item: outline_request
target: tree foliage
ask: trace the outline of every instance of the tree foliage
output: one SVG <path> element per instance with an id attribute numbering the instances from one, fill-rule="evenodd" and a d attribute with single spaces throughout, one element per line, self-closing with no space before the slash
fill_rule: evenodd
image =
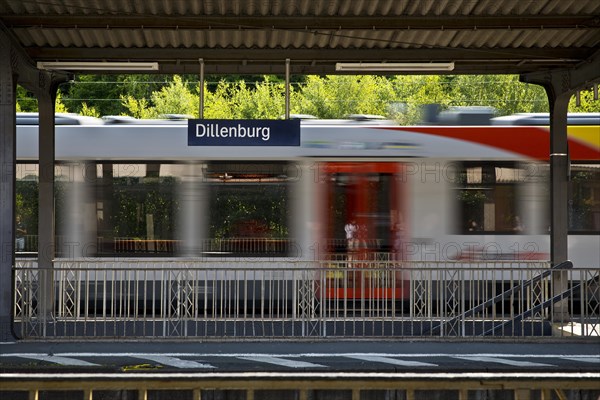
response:
<path id="1" fill-rule="evenodd" d="M 37 99 L 34 94 L 28 91 L 20 85 L 17 85 L 16 112 L 38 112 L 38 103 Z M 55 113 L 65 113 L 70 111 L 64 102 L 63 92 L 58 89 L 55 102 Z"/>
<path id="2" fill-rule="evenodd" d="M 450 92 L 449 77 L 430 75 L 423 76 L 413 75 L 406 76 L 397 76 L 393 78 L 394 89 L 396 97 L 396 103 L 398 107 L 394 109 L 391 116 L 397 120 L 400 124 L 413 124 L 418 122 L 422 119 L 421 112 L 422 106 L 428 104 L 439 104 L 444 108 L 449 106 L 451 102 Z"/>
<path id="3" fill-rule="evenodd" d="M 145 97 L 137 98 L 130 94 L 125 95 L 121 95 L 121 101 L 123 106 L 126 111 L 124 114 L 139 118 L 156 118 L 166 114 L 182 114 L 186 115 L 197 116 L 199 104 L 198 94 L 190 91 L 180 76 L 175 75 L 169 84 L 152 93 L 149 102 Z"/>
<path id="4" fill-rule="evenodd" d="M 569 104 L 569 112 L 600 112 L 600 100 L 594 100 L 592 90 L 588 90 L 580 92 L 580 100 L 581 104 L 577 107 L 575 95 L 573 96 Z"/>
<path id="5" fill-rule="evenodd" d="M 489 106 L 497 109 L 499 115 L 508 115 L 516 113 L 543 112 L 548 112 L 548 101 L 542 86 L 520 83 L 517 75 L 496 75 L 492 76 L 486 75 L 461 75 L 453 78 L 451 92 L 450 90 L 451 105 L 462 106 Z"/>
<path id="6" fill-rule="evenodd" d="M 184 83 L 181 77 L 175 74 L 173 81 L 159 90 L 152 93 L 151 98 L 156 115 L 173 114 L 197 115 L 198 113 L 199 102 L 198 93 L 192 93 Z"/>
<path id="7" fill-rule="evenodd" d="M 368 76 L 330 76 L 326 77 L 310 76 L 302 86 L 293 104 L 293 112 L 314 115 L 320 118 L 341 118 L 351 114 L 386 114 L 388 105 L 396 99 L 392 82 L 388 78 L 366 75 Z"/>
<path id="8" fill-rule="evenodd" d="M 99 111 L 94 107 L 89 107 L 85 101 L 84 103 L 83 101 L 81 110 L 79 113 L 80 115 L 85 116 L 95 117 L 97 118 L 101 116 Z"/>
<path id="9" fill-rule="evenodd" d="M 437 103 L 442 109 L 453 106 L 491 106 L 497 110 L 497 115 L 506 115 L 521 112 L 548 112 L 547 96 L 540 86 L 521 83 L 516 75 L 469 75 L 445 76 L 429 75 L 381 76 L 369 75 L 361 76 L 309 76 L 295 77 L 290 96 L 291 113 L 310 114 L 320 118 L 343 118 L 350 114 L 377 114 L 392 118 L 403 124 L 417 123 L 421 118 L 421 108 L 424 104 Z M 70 111 L 90 116 L 111 115 L 128 115 L 138 118 L 157 118 L 165 114 L 187 114 L 195 117 L 199 116 L 198 84 L 196 75 L 107 75 L 103 76 L 81 75 L 68 87 L 62 87 L 57 103 L 57 111 Z M 251 76 L 251 83 L 238 76 L 225 76 L 216 81 L 207 80 L 204 90 L 204 118 L 238 118 L 267 119 L 280 118 L 285 112 L 285 86 L 281 76 Z M 569 112 L 600 112 L 600 102 L 593 99 L 592 93 L 588 91 L 581 94 L 581 105 L 577 107 L 572 99 Z M 37 102 L 32 94 L 18 87 L 18 111 L 37 111 Z"/>

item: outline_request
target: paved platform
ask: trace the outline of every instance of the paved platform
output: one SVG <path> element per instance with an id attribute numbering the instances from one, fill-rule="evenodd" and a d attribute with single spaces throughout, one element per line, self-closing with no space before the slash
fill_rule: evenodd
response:
<path id="1" fill-rule="evenodd" d="M 321 373 L 342 372 L 418 372 L 422 373 L 483 372 L 545 372 L 600 373 L 600 342 L 567 343 L 563 342 L 524 343 L 492 342 L 371 341 L 267 342 L 116 342 L 104 341 L 100 342 L 21 342 L 0 344 L 0 373 L 25 373 L 80 372 L 99 373 L 128 372 L 158 372 L 165 373 L 198 372 L 225 373 L 238 372 L 317 372 Z"/>

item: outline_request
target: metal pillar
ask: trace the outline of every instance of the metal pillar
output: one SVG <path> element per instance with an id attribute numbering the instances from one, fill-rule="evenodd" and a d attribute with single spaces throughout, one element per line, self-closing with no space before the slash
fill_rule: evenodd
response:
<path id="1" fill-rule="evenodd" d="M 39 280 L 40 290 L 38 298 L 38 314 L 44 331 L 51 317 L 54 305 L 53 274 L 52 268 L 55 255 L 55 226 L 54 199 L 55 187 L 54 183 L 55 173 L 55 101 L 59 84 L 67 79 L 63 76 L 58 76 L 51 72 L 45 71 L 38 71 L 39 76 L 36 94 L 38 99 L 39 119 L 38 133 L 39 137 L 39 183 L 38 206 L 38 266 L 40 270 Z"/>
<path id="2" fill-rule="evenodd" d="M 201 57 L 199 60 L 200 65 L 199 80 L 199 119 L 203 119 L 204 117 L 204 89 L 205 85 L 204 80 L 204 61 Z"/>
<path id="3" fill-rule="evenodd" d="M 15 242 L 15 171 L 16 137 L 16 118 L 15 114 L 16 106 L 16 80 L 11 63 L 11 49 L 10 44 L 0 40 L 0 174 L 0 259 L 0 299 L 0 341 L 7 341 L 15 339 L 11 326 L 13 307 L 13 273 Z"/>
<path id="4" fill-rule="evenodd" d="M 290 119 L 290 59 L 286 59 L 285 74 L 285 118 L 286 120 Z"/>
<path id="5" fill-rule="evenodd" d="M 15 236 L 15 197 L 16 133 L 16 102 L 15 95 L 17 83 L 39 96 L 40 121 L 51 119 L 51 125 L 47 125 L 39 132 L 46 132 L 45 137 L 49 135 L 54 136 L 54 103 L 48 98 L 51 93 L 56 93 L 57 83 L 68 80 L 68 75 L 60 72 L 39 71 L 5 26 L 0 21 L 0 166 L 2 175 L 0 186 L 0 247 L 0 277 L 11 277 L 11 279 L 0 279 L 0 340 L 10 340 L 15 338 L 12 331 L 13 291 L 14 277 L 12 273 L 14 264 Z M 53 206 L 53 191 L 52 198 L 46 201 Z M 44 174 L 40 169 L 40 184 Z M 40 204 L 40 215 L 44 205 Z M 52 145 L 52 158 L 55 151 Z M 51 103 L 52 111 L 47 107 Z M 40 247 L 43 240 L 40 236 Z"/>
<path id="6" fill-rule="evenodd" d="M 550 108 L 550 171 L 551 197 L 551 230 L 550 234 L 551 244 L 551 255 L 552 265 L 556 265 L 568 259 L 568 183 L 570 179 L 570 162 L 567 135 L 567 117 L 568 103 L 573 93 L 565 93 L 558 95 L 550 87 L 546 87 Z"/>

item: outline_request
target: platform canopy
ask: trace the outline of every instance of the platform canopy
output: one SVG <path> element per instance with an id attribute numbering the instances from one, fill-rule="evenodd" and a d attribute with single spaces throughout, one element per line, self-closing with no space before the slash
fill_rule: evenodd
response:
<path id="1" fill-rule="evenodd" d="M 108 64 L 90 67 L 104 72 L 121 70 L 128 67 L 129 72 L 197 73 L 201 58 L 207 74 L 284 74 L 286 59 L 290 59 L 290 69 L 293 74 L 378 73 L 431 73 L 438 74 L 523 73 L 576 67 L 590 58 L 600 47 L 600 1 L 594 0 L 117 0 L 0 0 L 0 23 L 37 66 L 55 68 L 57 64 L 43 64 L 50 62 L 97 63 L 118 62 L 144 62 L 152 64 L 120 66 Z M 339 67 L 339 63 L 364 63 L 411 64 L 392 69 L 379 66 L 355 70 L 353 65 Z M 62 69 L 76 72 L 90 69 L 89 65 L 63 64 Z"/>

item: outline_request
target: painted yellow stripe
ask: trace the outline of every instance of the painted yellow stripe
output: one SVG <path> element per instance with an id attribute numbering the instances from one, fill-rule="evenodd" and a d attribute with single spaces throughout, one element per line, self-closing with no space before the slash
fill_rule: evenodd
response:
<path id="1" fill-rule="evenodd" d="M 589 146 L 596 149 L 596 150 L 600 150 L 600 126 L 569 126 L 567 130 L 568 136 L 588 145 Z"/>

